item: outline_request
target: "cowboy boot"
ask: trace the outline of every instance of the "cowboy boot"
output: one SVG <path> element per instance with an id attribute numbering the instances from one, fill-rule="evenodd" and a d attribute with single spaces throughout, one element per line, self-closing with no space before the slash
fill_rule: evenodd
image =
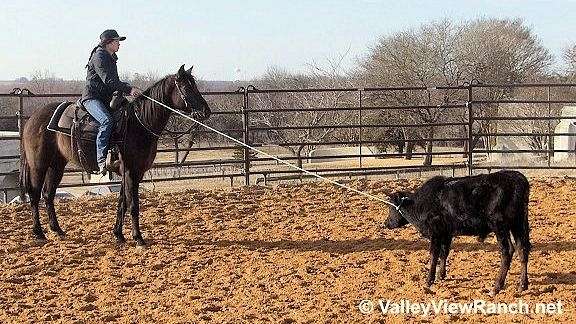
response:
<path id="1" fill-rule="evenodd" d="M 99 163 L 98 166 L 98 170 L 96 174 L 100 174 L 98 175 L 105 176 L 107 172 L 107 170 L 106 163 Z"/>
<path id="2" fill-rule="evenodd" d="M 111 172 L 120 173 L 120 162 L 117 156 L 117 154 L 115 150 L 109 150 L 107 154 L 106 163 L 106 169 Z"/>

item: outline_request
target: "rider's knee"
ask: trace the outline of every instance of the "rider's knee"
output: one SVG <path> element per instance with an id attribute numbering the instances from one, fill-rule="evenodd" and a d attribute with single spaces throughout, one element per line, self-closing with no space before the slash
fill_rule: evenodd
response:
<path id="1" fill-rule="evenodd" d="M 100 121 L 100 125 L 107 128 L 112 127 L 113 123 L 113 122 L 112 118 L 108 117 L 105 118 L 104 118 Z"/>

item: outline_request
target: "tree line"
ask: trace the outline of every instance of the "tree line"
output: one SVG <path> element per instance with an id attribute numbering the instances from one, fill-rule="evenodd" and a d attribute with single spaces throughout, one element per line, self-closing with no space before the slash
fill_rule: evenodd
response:
<path id="1" fill-rule="evenodd" d="M 418 146 L 427 152 L 432 152 L 434 145 L 461 146 L 468 150 L 468 141 L 450 141 L 442 142 L 437 139 L 467 137 L 467 125 L 449 126 L 404 127 L 400 125 L 427 125 L 441 123 L 465 123 L 468 119 L 468 110 L 454 109 L 450 105 L 467 101 L 467 92 L 455 90 L 439 90 L 430 87 L 441 85 L 455 86 L 470 82 L 493 84 L 540 82 L 564 83 L 576 81 L 576 44 L 566 49 L 561 58 L 554 58 L 531 28 L 522 19 L 504 19 L 482 18 L 457 23 L 448 19 L 426 23 L 418 27 L 381 36 L 351 68 L 344 67 L 345 54 L 327 60 L 327 64 L 309 63 L 307 71 L 295 73 L 279 67 L 271 67 L 261 76 L 249 82 L 260 89 L 282 89 L 396 87 L 423 87 L 427 90 L 411 91 L 366 91 L 361 94 L 341 91 L 325 92 L 300 92 L 252 94 L 248 103 L 251 110 L 267 109 L 267 112 L 250 112 L 250 127 L 267 129 L 250 132 L 251 143 L 285 145 L 295 156 L 303 156 L 317 146 L 313 144 L 289 145 L 296 143 L 305 143 L 349 141 L 388 141 L 377 145 L 380 151 L 392 150 L 406 153 L 407 159 Z M 175 118 L 168 127 L 177 133 L 166 135 L 165 144 L 183 148 L 190 147 L 199 142 L 222 143 L 222 139 L 210 133 L 188 132 L 191 124 Z M 474 114 L 479 117 L 502 116 L 539 116 L 549 113 L 543 106 L 486 104 L 475 107 Z M 28 80 L 26 87 L 36 93 L 63 92 L 81 92 L 84 82 L 56 80 L 45 73 L 38 73 Z M 518 88 L 480 88 L 474 96 L 485 100 L 545 98 L 541 90 Z M 484 132 L 508 130 L 535 132 L 551 127 L 547 121 L 534 121 L 530 123 L 501 123 L 482 121 L 474 126 L 474 132 Z M 229 131 L 230 135 L 242 140 L 242 115 L 216 115 L 208 121 L 214 127 Z M 207 96 L 209 103 L 214 111 L 240 111 L 244 101 L 240 95 Z M 157 80 L 161 76 L 149 73 L 122 76 L 125 80 L 144 88 Z M 529 146 L 539 149 L 550 147 L 551 140 L 536 136 L 526 139 Z M 0 113 L 4 115 L 14 113 L 14 100 L 0 97 Z M 487 137 L 476 137 L 473 142 L 474 147 L 491 147 L 495 140 Z M 574 97 L 573 90 L 555 90 L 554 97 L 571 101 Z M 363 107 L 416 107 L 408 109 L 357 110 L 361 99 Z M 342 126 L 363 124 L 362 133 L 352 128 L 311 128 L 310 126 Z M 26 111 L 49 99 L 37 98 L 27 101 Z M 199 81 L 201 91 L 214 90 L 209 83 Z M 229 83 L 227 90 L 236 90 L 243 82 Z M 552 114 L 557 114 L 562 105 L 551 105 Z M 268 129 L 276 127 L 306 127 L 302 129 Z M 186 154 L 175 156 L 175 160 L 182 161 L 186 159 Z M 424 164 L 432 164 L 432 156 L 427 155 Z M 293 111 L 296 109 L 317 109 L 314 111 Z M 344 108 L 349 110 L 335 111 Z"/>

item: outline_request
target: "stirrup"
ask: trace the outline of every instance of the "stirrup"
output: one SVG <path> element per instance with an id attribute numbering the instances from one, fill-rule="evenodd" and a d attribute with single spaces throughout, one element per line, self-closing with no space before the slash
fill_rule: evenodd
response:
<path id="1" fill-rule="evenodd" d="M 106 165 L 101 165 L 100 164 L 99 169 L 96 173 L 97 174 L 103 176 L 105 176 L 106 175 L 108 170 Z"/>
<path id="2" fill-rule="evenodd" d="M 107 155 L 105 167 L 108 171 L 119 173 L 120 169 L 120 161 L 117 159 L 113 161 L 112 159 L 112 155 L 114 155 L 109 151 Z"/>

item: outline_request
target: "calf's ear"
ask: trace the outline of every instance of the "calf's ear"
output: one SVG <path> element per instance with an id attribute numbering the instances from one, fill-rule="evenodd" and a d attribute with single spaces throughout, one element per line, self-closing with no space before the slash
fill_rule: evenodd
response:
<path id="1" fill-rule="evenodd" d="M 408 197 L 405 196 L 401 198 L 400 199 L 399 205 L 403 207 L 407 207 L 414 204 L 414 200 Z"/>
<path id="2" fill-rule="evenodd" d="M 389 193 L 386 195 L 390 198 L 389 199 L 393 204 L 398 205 L 400 202 L 401 197 L 398 192 L 391 192 L 393 193 Z"/>
<path id="3" fill-rule="evenodd" d="M 399 192 L 395 192 L 390 195 L 389 194 L 390 199 L 394 204 L 398 206 L 398 205 L 403 206 L 403 207 L 408 206 L 414 203 L 413 199 L 410 198 L 409 193 L 401 191 Z"/>

